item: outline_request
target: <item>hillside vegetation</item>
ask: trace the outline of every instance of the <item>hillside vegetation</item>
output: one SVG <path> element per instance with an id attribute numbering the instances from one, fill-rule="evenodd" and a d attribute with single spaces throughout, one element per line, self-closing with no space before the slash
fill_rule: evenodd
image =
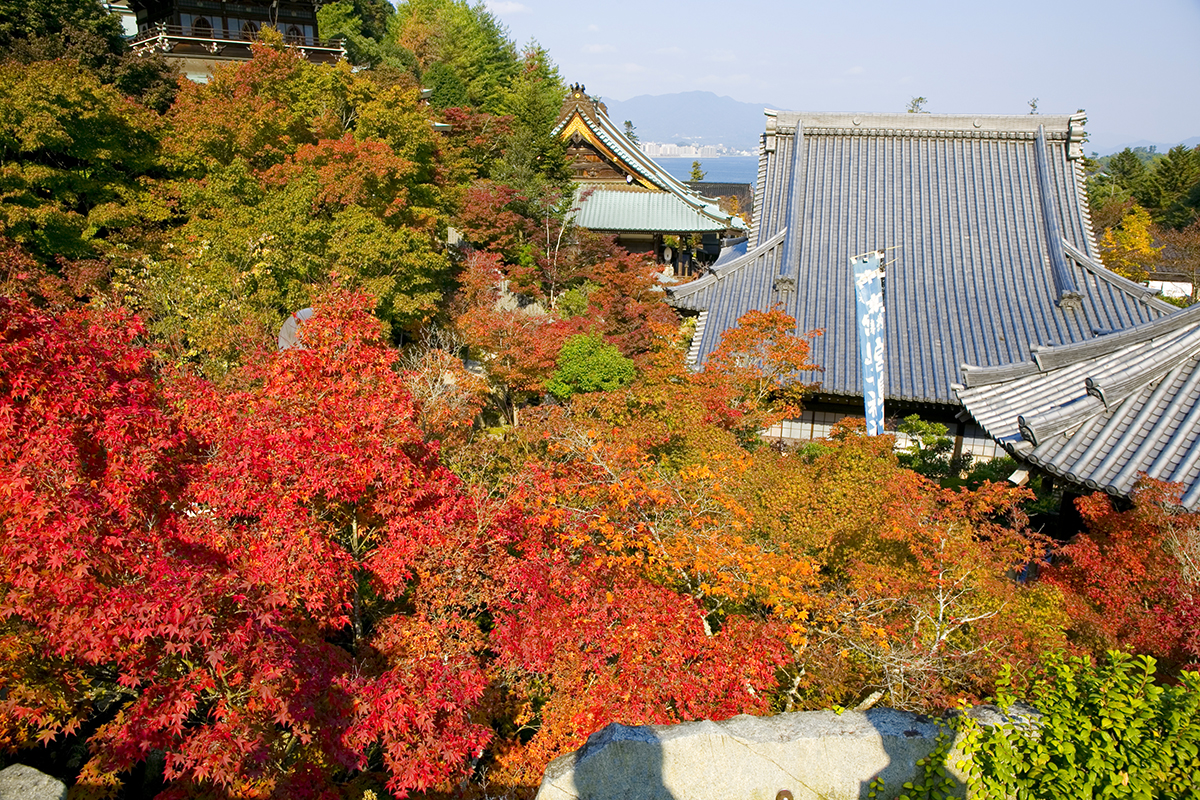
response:
<path id="1" fill-rule="evenodd" d="M 1099 238 L 1105 266 L 1140 283 L 1151 277 L 1188 284 L 1191 290 L 1185 304 L 1197 300 L 1197 272 L 1200 267 L 1200 145 L 1192 149 L 1180 144 L 1162 155 L 1145 148 L 1130 149 L 1090 162 L 1088 189 L 1094 227 Z"/>

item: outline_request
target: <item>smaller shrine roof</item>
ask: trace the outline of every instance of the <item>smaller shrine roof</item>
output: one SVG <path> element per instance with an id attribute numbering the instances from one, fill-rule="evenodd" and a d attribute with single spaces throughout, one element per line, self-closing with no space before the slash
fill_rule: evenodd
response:
<path id="1" fill-rule="evenodd" d="M 1057 346 L 1032 348 L 1031 360 L 1012 365 L 984 368 L 962 366 L 963 384 L 954 388 L 961 402 L 985 430 L 1015 456 L 1081 486 L 1128 496 L 1141 475 L 1183 484 L 1182 505 L 1193 512 L 1200 508 L 1200 305 L 1096 339 Z"/>
<path id="2" fill-rule="evenodd" d="M 589 229 L 614 231 L 699 232 L 748 229 L 741 218 L 722 211 L 716 199 L 703 196 L 669 174 L 634 143 L 608 117 L 604 105 L 587 95 L 581 87 L 572 87 L 554 129 L 554 134 L 567 139 L 577 136 L 585 140 L 604 157 L 626 173 L 626 187 L 617 182 L 599 182 L 592 191 L 578 194 L 582 204 L 576 223 Z M 634 200 L 626 188 L 646 190 L 646 194 L 661 194 L 663 199 L 651 200 L 644 196 Z M 639 220 L 634 215 L 641 212 L 653 215 Z"/>
<path id="3" fill-rule="evenodd" d="M 663 192 L 640 191 L 606 188 L 601 185 L 580 184 L 576 190 L 576 209 L 574 223 L 589 230 L 610 231 L 652 231 L 672 233 L 718 232 L 730 229 L 737 220 L 729 221 L 715 204 L 696 204 L 681 202 L 677 196 Z"/>

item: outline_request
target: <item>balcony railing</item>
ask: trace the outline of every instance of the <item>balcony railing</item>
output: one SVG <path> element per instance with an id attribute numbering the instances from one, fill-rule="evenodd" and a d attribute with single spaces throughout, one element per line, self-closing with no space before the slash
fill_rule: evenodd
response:
<path id="1" fill-rule="evenodd" d="M 131 43 L 135 52 L 155 52 L 170 53 L 180 46 L 197 47 L 213 55 L 218 55 L 230 47 L 240 50 L 248 48 L 250 43 L 261 38 L 258 31 L 229 31 L 202 26 L 187 27 L 157 23 L 136 35 Z M 346 51 L 340 40 L 319 40 L 312 37 L 284 34 L 284 41 L 287 46 L 297 48 L 304 57 L 316 56 L 339 59 L 346 57 Z"/>

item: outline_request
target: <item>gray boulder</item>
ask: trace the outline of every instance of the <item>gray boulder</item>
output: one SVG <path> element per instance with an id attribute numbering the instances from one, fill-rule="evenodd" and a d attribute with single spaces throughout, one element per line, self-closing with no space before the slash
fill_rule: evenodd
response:
<path id="1" fill-rule="evenodd" d="M 64 783 L 33 768 L 24 765 L 16 764 L 0 770 L 0 800 L 67 800 L 67 789 Z"/>
<path id="2" fill-rule="evenodd" d="M 831 711 L 787 713 L 763 718 L 741 715 L 722 722 L 702 721 L 670 726 L 625 726 L 614 723 L 592 735 L 580 750 L 557 759 L 547 767 L 537 800 L 773 800 L 785 790 L 796 800 L 866 798 L 874 777 L 885 781 L 884 798 L 892 798 L 903 792 L 902 785 L 919 774 L 915 763 L 933 750 L 941 728 L 928 717 L 883 708 L 862 712 L 846 711 L 839 715 Z M 965 792 L 961 775 L 952 777 L 960 796 Z"/>

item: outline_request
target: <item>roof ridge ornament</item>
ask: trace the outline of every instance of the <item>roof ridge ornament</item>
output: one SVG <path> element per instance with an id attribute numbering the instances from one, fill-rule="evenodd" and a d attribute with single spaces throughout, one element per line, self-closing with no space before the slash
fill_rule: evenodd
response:
<path id="1" fill-rule="evenodd" d="M 1078 427 L 1105 408 L 1101 400 L 1092 396 L 1086 395 L 1059 406 L 1055 407 L 1043 412 L 1029 415 L 1018 415 L 1018 428 L 1022 437 L 1036 447 L 1053 437 Z"/>
<path id="2" fill-rule="evenodd" d="M 1068 126 L 1068 159 L 1076 160 L 1084 157 L 1083 145 L 1088 139 L 1085 127 L 1087 120 L 1087 114 L 1081 109 L 1077 113 L 1070 116 Z"/>

